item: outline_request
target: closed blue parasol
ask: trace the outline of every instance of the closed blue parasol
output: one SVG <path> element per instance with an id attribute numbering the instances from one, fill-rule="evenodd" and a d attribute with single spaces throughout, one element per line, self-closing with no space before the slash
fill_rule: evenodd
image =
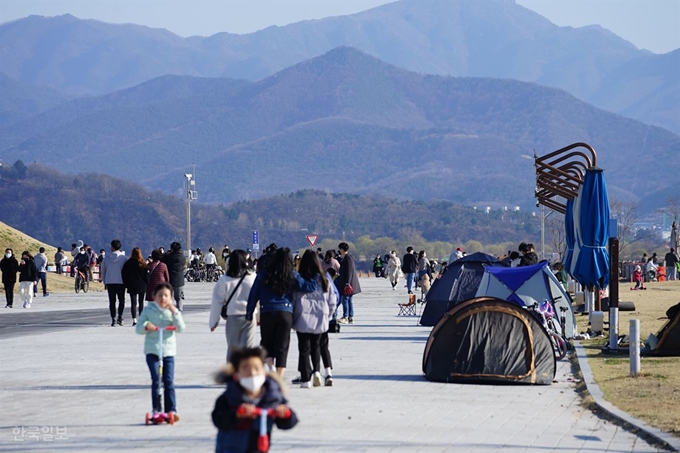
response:
<path id="1" fill-rule="evenodd" d="M 571 274 L 572 264 L 572 259 L 574 252 L 575 239 L 573 210 L 574 206 L 574 200 L 571 199 L 566 202 L 565 223 L 566 250 L 563 262 L 565 271 Z"/>
<path id="2" fill-rule="evenodd" d="M 574 207 L 574 223 L 576 236 L 577 250 L 572 259 L 576 261 L 572 263 L 573 277 L 582 284 L 600 289 L 609 286 L 609 257 L 607 249 L 610 213 L 608 197 L 603 171 L 595 166 L 587 170 Z"/>

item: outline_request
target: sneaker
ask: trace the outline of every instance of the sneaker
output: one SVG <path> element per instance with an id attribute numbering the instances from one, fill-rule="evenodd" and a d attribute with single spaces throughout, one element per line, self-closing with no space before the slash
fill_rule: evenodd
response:
<path id="1" fill-rule="evenodd" d="M 338 321 L 338 323 L 343 324 L 347 324 L 348 322 L 348 318 L 344 317 L 342 318 Z"/>
<path id="2" fill-rule="evenodd" d="M 115 327 L 116 325 L 116 320 L 114 319 L 112 319 L 111 327 Z"/>
<path id="3" fill-rule="evenodd" d="M 29 303 L 27 303 L 25 307 L 26 308 L 31 308 L 31 304 Z"/>
<path id="4" fill-rule="evenodd" d="M 318 387 L 321 386 L 321 377 L 320 372 L 315 372 L 312 377 L 312 383 L 314 387 Z"/>
<path id="5" fill-rule="evenodd" d="M 300 388 L 308 389 L 311 388 L 311 382 L 307 381 L 309 382 L 303 382 L 300 384 Z"/>
<path id="6" fill-rule="evenodd" d="M 22 308 L 26 308 L 27 304 L 27 303 L 25 300 L 22 305 Z"/>
<path id="7" fill-rule="evenodd" d="M 120 318 L 119 318 L 116 323 L 117 323 L 118 326 L 123 326 L 124 324 L 122 319 Z"/>
<path id="8" fill-rule="evenodd" d="M 49 293 L 45 293 L 44 292 L 43 297 L 47 297 L 51 294 Z"/>
<path id="9" fill-rule="evenodd" d="M 7 304 L 6 304 L 5 308 L 12 308 L 11 305 Z"/>
<path id="10" fill-rule="evenodd" d="M 348 319 L 348 323 L 351 324 L 355 323 L 354 322 L 352 317 L 349 317 Z"/>
<path id="11" fill-rule="evenodd" d="M 333 386 L 333 380 L 332 376 L 328 375 L 327 375 L 324 380 L 324 386 L 329 387 Z"/>
<path id="12" fill-rule="evenodd" d="M 301 376 L 299 376 L 297 377 L 290 382 L 293 384 L 301 384 L 302 382 Z"/>
<path id="13" fill-rule="evenodd" d="M 137 324 L 137 323 L 136 319 L 133 319 L 132 326 L 136 326 Z"/>

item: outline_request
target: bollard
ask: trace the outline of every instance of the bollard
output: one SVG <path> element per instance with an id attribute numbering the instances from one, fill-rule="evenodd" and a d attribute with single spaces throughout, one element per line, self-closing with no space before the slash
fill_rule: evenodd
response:
<path id="1" fill-rule="evenodd" d="M 618 311 L 619 311 L 618 307 L 610 307 L 609 320 L 609 346 L 610 350 L 618 350 L 618 326 L 619 320 Z"/>
<path id="2" fill-rule="evenodd" d="M 632 377 L 638 376 L 640 372 L 640 348 L 639 335 L 640 323 L 638 319 L 630 319 L 629 342 L 630 373 Z"/>

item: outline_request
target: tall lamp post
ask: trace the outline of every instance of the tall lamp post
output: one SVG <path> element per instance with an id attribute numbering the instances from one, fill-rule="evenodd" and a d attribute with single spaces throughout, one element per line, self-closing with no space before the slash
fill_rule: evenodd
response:
<path id="1" fill-rule="evenodd" d="M 195 189 L 195 182 L 194 175 L 190 174 L 185 174 L 186 209 L 186 228 L 187 238 L 186 253 L 191 254 L 191 202 L 197 199 L 197 192 Z"/>

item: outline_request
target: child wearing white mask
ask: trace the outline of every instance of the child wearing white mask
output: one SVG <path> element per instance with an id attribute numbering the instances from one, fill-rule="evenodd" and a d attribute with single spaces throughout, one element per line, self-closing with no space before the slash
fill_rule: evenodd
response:
<path id="1" fill-rule="evenodd" d="M 235 350 L 231 355 L 230 361 L 216 377 L 217 382 L 227 384 L 226 390 L 217 400 L 212 415 L 213 423 L 218 429 L 215 452 L 243 453 L 258 451 L 258 439 L 260 431 L 260 421 L 255 412 L 257 408 L 275 410 L 275 416 L 267 418 L 267 436 L 270 440 L 273 425 L 285 430 L 293 428 L 298 422 L 296 415 L 287 405 L 287 400 L 283 394 L 283 385 L 277 375 L 265 372 L 265 351 L 261 348 L 247 348 Z"/>

